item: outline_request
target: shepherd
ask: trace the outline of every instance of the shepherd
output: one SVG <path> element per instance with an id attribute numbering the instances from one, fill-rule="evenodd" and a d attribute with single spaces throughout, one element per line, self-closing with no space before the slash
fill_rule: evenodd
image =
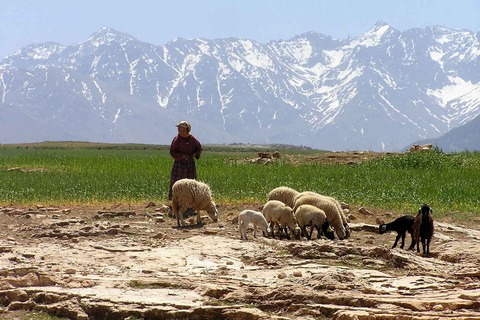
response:
<path id="1" fill-rule="evenodd" d="M 191 126 L 187 121 L 182 121 L 176 126 L 178 129 L 178 135 L 175 136 L 170 147 L 170 154 L 174 161 L 171 173 L 169 191 L 169 200 L 172 200 L 172 187 L 175 182 L 181 179 L 187 178 L 197 180 L 197 175 L 196 168 L 194 159 L 200 159 L 202 148 L 200 143 L 191 133 Z"/>

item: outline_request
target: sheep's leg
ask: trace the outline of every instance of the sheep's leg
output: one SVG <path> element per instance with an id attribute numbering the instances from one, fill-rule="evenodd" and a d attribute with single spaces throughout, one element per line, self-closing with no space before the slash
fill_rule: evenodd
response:
<path id="1" fill-rule="evenodd" d="M 270 222 L 269 224 L 270 226 L 272 237 L 274 239 L 275 239 L 275 235 L 274 230 L 275 223 Z"/>
<path id="2" fill-rule="evenodd" d="M 291 240 L 291 238 L 289 234 L 288 235 L 288 230 L 286 226 L 284 229 L 286 236 L 287 240 Z M 292 230 L 292 234 L 293 236 L 293 232 Z"/>
<path id="3" fill-rule="evenodd" d="M 312 235 L 315 227 L 312 225 L 311 227 L 309 237 L 308 235 L 307 239 L 310 240 L 312 239 Z"/>
<path id="4" fill-rule="evenodd" d="M 301 226 L 300 229 L 300 233 L 301 237 L 307 237 L 307 233 L 306 226 Z"/>
<path id="5" fill-rule="evenodd" d="M 183 207 L 183 206 L 179 206 L 181 207 L 178 207 L 177 216 L 177 223 L 180 227 L 179 220 L 180 218 L 181 225 L 184 226 L 185 226 L 185 220 L 184 222 L 183 212 L 188 209 L 186 208 Z"/>
<path id="6" fill-rule="evenodd" d="M 405 232 L 403 232 L 401 236 L 402 240 L 402 242 L 400 248 L 403 249 L 405 244 Z"/>
<path id="7" fill-rule="evenodd" d="M 429 255 L 429 251 L 430 241 L 432 239 L 428 239 L 426 240 L 427 242 L 426 246 L 427 244 L 427 255 Z"/>
<path id="8" fill-rule="evenodd" d="M 176 205 L 176 203 L 172 201 L 172 214 L 175 218 L 176 216 L 177 222 L 177 226 L 180 226 L 179 213 L 178 215 L 179 210 L 178 209 L 178 205 Z"/>
<path id="9" fill-rule="evenodd" d="M 202 223 L 201 221 L 200 210 L 196 210 L 197 218 L 197 225 L 203 224 Z"/>
<path id="10" fill-rule="evenodd" d="M 318 226 L 316 227 L 317 231 L 317 239 L 321 239 L 321 237 L 323 234 L 323 230 Z"/>
<path id="11" fill-rule="evenodd" d="M 254 223 L 253 225 L 253 229 L 254 233 L 253 231 L 253 237 L 256 238 L 256 231 L 257 227 Z"/>
<path id="12" fill-rule="evenodd" d="M 241 238 L 241 239 L 245 239 L 246 235 L 245 236 L 244 223 L 242 220 L 239 224 L 239 231 Z"/>
<path id="13" fill-rule="evenodd" d="M 397 234 L 396 239 L 392 247 L 392 249 L 396 247 L 399 239 L 400 239 L 401 235 L 399 232 L 398 235 Z"/>
<path id="14" fill-rule="evenodd" d="M 407 230 L 411 235 L 412 241 L 410 247 L 409 246 L 408 250 L 414 250 L 415 246 L 415 242 L 413 234 L 413 230 Z"/>

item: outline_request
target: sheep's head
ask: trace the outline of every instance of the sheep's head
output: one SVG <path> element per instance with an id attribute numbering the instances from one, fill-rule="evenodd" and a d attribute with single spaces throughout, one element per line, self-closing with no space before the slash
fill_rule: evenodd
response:
<path id="1" fill-rule="evenodd" d="M 334 240 L 335 238 L 335 233 L 333 229 L 334 228 L 328 227 L 326 231 L 325 232 L 325 236 L 327 239 Z"/>
<path id="2" fill-rule="evenodd" d="M 291 229 L 292 233 L 292 235 L 296 240 L 300 240 L 301 236 L 301 229 L 297 226 L 293 229 Z"/>
<path id="3" fill-rule="evenodd" d="M 382 234 L 386 232 L 386 224 L 380 224 L 379 227 L 379 233 Z"/>
<path id="4" fill-rule="evenodd" d="M 350 226 L 346 223 L 344 225 L 346 236 L 345 234 L 345 239 L 346 239 L 350 238 L 351 234 L 351 230 Z"/>
<path id="5" fill-rule="evenodd" d="M 424 214 L 428 213 L 432 214 L 433 212 L 431 208 L 428 204 L 424 204 L 419 210 L 418 213 L 423 213 L 421 214 L 426 213 Z"/>
<path id="6" fill-rule="evenodd" d="M 218 221 L 218 211 L 216 206 L 214 202 L 213 205 L 207 212 L 208 214 L 213 221 L 216 222 Z"/>
<path id="7" fill-rule="evenodd" d="M 264 237 L 268 237 L 271 232 L 271 228 L 267 225 L 267 227 L 263 230 L 262 230 Z"/>

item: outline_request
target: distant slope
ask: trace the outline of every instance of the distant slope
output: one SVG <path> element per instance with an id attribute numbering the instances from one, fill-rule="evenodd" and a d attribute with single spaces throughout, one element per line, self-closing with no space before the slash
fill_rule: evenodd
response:
<path id="1" fill-rule="evenodd" d="M 467 150 L 470 151 L 480 151 L 480 116 L 477 116 L 476 118 L 464 125 L 460 127 L 455 128 L 448 132 L 444 135 L 438 138 L 434 139 L 426 139 L 415 142 L 420 145 L 422 144 L 431 143 L 435 146 L 436 145 L 440 148 L 445 152 L 458 152 Z"/>

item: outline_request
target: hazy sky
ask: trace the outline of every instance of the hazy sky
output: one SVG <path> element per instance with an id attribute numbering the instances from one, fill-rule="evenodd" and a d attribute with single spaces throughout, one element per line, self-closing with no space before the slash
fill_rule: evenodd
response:
<path id="1" fill-rule="evenodd" d="M 212 39 L 231 37 L 250 39 L 265 43 L 271 40 L 286 39 L 305 32 L 312 31 L 339 38 L 355 37 L 364 33 L 381 19 L 397 30 L 402 31 L 412 28 L 422 28 L 426 26 L 439 25 L 456 29 L 467 29 L 475 32 L 480 31 L 480 0 L 300 0 L 169 0 L 134 0 L 130 1 L 120 0 L 0 0 L 0 60 L 26 45 L 50 41 L 66 45 L 83 42 L 92 34 L 105 26 L 127 33 L 139 40 L 156 45 L 162 45 L 179 37 Z"/>

